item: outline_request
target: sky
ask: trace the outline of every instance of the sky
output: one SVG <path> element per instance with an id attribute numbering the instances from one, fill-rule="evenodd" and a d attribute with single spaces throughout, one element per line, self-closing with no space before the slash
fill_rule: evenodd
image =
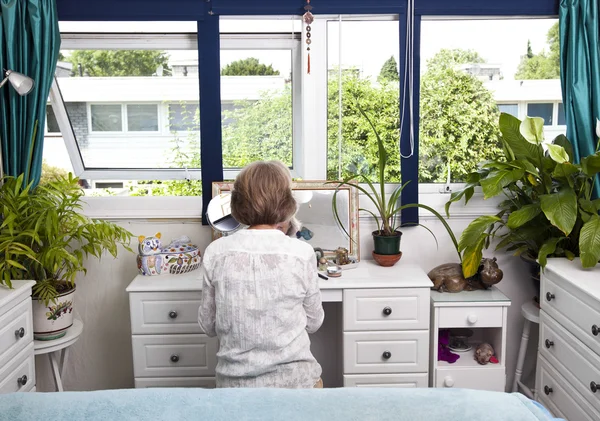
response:
<path id="1" fill-rule="evenodd" d="M 547 31 L 557 19 L 440 20 L 424 19 L 421 26 L 421 47 L 422 71 L 426 70 L 425 62 L 442 48 L 452 48 L 475 49 L 489 64 L 499 64 L 505 78 L 512 79 L 522 56 L 526 52 L 527 40 L 531 41 L 533 52 L 538 53 L 547 47 L 546 40 Z M 369 21 L 343 21 L 341 31 L 341 61 L 343 67 L 358 67 L 363 72 L 363 76 L 377 77 L 384 62 L 392 56 L 399 60 L 399 26 L 397 21 L 389 20 Z M 61 31 L 105 32 L 196 32 L 196 22 L 60 22 Z M 266 31 L 282 33 L 304 30 L 299 17 L 277 17 L 266 21 L 262 19 L 221 19 L 221 32 L 255 32 Z M 284 75 L 288 75 L 291 68 L 290 55 L 281 51 L 221 51 L 221 67 L 235 60 L 252 56 L 267 64 L 271 64 Z M 313 34 L 313 36 L 327 36 L 328 52 L 328 66 L 331 68 L 339 63 L 339 49 L 340 30 L 338 21 L 333 18 L 327 23 L 327 34 Z M 189 52 L 190 56 L 195 58 L 195 52 Z"/>

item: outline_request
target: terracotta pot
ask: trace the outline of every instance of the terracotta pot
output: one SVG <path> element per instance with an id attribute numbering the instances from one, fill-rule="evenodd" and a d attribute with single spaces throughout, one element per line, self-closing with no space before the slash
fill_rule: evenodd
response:
<path id="1" fill-rule="evenodd" d="M 380 266 L 385 267 L 390 267 L 394 265 L 400 260 L 402 256 L 402 252 L 399 253 L 395 255 L 383 255 L 377 254 L 373 250 L 372 255 L 374 259 Z"/>
<path id="2" fill-rule="evenodd" d="M 397 255 L 400 251 L 400 247 L 402 232 L 400 231 L 395 231 L 395 235 L 387 236 L 381 235 L 381 231 L 377 230 L 372 232 L 374 243 L 374 253 L 377 253 L 379 255 Z"/>
<path id="3" fill-rule="evenodd" d="M 72 326 L 73 322 L 73 310 L 74 294 L 76 289 L 74 285 L 73 288 L 69 287 L 57 297 L 55 301 L 50 301 L 46 307 L 43 302 L 34 297 L 32 298 L 33 310 L 33 321 L 34 339 L 39 340 L 50 340 L 57 339 L 64 336 L 68 328 Z"/>

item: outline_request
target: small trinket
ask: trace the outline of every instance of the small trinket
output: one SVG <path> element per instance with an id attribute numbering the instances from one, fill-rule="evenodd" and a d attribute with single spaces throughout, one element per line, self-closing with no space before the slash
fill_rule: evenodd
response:
<path id="1" fill-rule="evenodd" d="M 327 263 L 328 263 L 326 258 L 325 257 L 321 257 L 318 262 L 319 264 L 319 270 L 322 271 L 326 271 L 327 269 Z"/>
<path id="2" fill-rule="evenodd" d="M 348 258 L 348 251 L 347 249 L 343 247 L 339 247 L 339 248 L 335 250 L 336 256 L 336 263 L 339 265 L 346 265 L 350 263 L 349 259 Z"/>
<path id="3" fill-rule="evenodd" d="M 312 42 L 311 37 L 311 25 L 314 21 L 314 17 L 312 13 L 311 14 L 312 7 L 310 4 L 310 0 L 306 0 L 306 4 L 304 7 L 305 13 L 303 16 L 303 20 L 306 25 L 306 38 L 305 42 L 307 45 L 307 74 L 310 74 L 310 46 Z"/>
<path id="4" fill-rule="evenodd" d="M 328 266 L 327 268 L 327 272 L 328 276 L 333 277 L 340 277 L 342 274 L 342 269 L 341 267 L 337 265 L 332 265 L 334 266 Z"/>
<path id="5" fill-rule="evenodd" d="M 494 350 L 492 346 L 488 343 L 482 343 L 476 347 L 474 358 L 480 365 L 485 365 L 489 362 L 494 363 L 498 363 L 498 359 L 494 355 Z"/>

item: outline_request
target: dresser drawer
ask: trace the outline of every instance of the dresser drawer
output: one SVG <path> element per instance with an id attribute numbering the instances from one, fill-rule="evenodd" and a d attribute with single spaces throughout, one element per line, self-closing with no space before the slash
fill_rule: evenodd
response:
<path id="1" fill-rule="evenodd" d="M 378 289 L 344 290 L 343 304 L 344 308 L 344 331 L 402 330 L 411 329 L 427 329 L 429 324 L 429 289 L 423 288 L 416 288 L 412 289 Z"/>
<path id="2" fill-rule="evenodd" d="M 536 385 L 538 389 L 538 394 L 545 401 L 550 401 L 568 421 L 591 421 L 600 419 L 600 412 L 598 412 L 571 386 L 567 380 L 551 367 L 547 360 L 542 357 L 538 362 Z"/>
<path id="3" fill-rule="evenodd" d="M 344 375 L 344 387 L 375 387 L 379 388 L 383 387 L 388 388 L 428 388 L 428 377 L 427 373 L 412 373 L 410 374 L 374 374 L 352 375 Z"/>
<path id="4" fill-rule="evenodd" d="M 503 307 L 466 306 L 464 307 L 443 307 L 439 308 L 439 328 L 445 328 L 476 327 L 503 327 Z"/>
<path id="5" fill-rule="evenodd" d="M 436 368 L 435 377 L 435 387 L 440 388 L 460 388 L 505 392 L 506 377 L 505 368 L 500 366 L 495 366 L 487 365 L 482 367 L 464 368 Z"/>
<path id="6" fill-rule="evenodd" d="M 130 307 L 132 334 L 161 334 L 166 333 L 170 334 L 183 333 L 202 333 L 198 323 L 198 310 L 200 305 L 201 291 L 186 291 L 188 292 L 140 293 L 130 293 Z"/>
<path id="7" fill-rule="evenodd" d="M 216 355 L 218 347 L 216 338 L 211 338 L 201 334 L 194 335 L 134 335 L 132 339 L 134 363 L 134 377 L 191 377 L 214 376 L 216 365 Z"/>
<path id="8" fill-rule="evenodd" d="M 190 387 L 197 388 L 216 388 L 216 382 L 215 377 L 186 377 L 170 378 L 135 378 L 135 388 L 164 388 L 171 387 L 186 388 Z"/>
<path id="9" fill-rule="evenodd" d="M 32 313 L 31 300 L 27 299 L 16 306 L 0 317 L 0 369 L 3 363 L 9 361 L 23 349 L 33 341 L 32 326 Z"/>
<path id="10" fill-rule="evenodd" d="M 29 391 L 35 383 L 35 374 L 33 348 L 33 343 L 30 343 L 27 347 L 0 369 L 0 393 L 8 393 Z"/>
<path id="11" fill-rule="evenodd" d="M 560 364 L 553 364 L 554 368 L 565 377 L 573 379 L 572 385 L 594 406 L 600 410 L 600 390 L 592 392 L 592 383 L 597 384 L 600 389 L 600 357 L 592 352 L 577 339 L 549 317 L 545 312 L 541 312 L 540 347 L 540 353 L 550 361 L 556 360 Z"/>
<path id="12" fill-rule="evenodd" d="M 344 374 L 379 373 L 405 373 L 428 372 L 428 331 L 405 331 L 403 332 L 347 332 L 343 333 L 344 365 Z"/>
<path id="13" fill-rule="evenodd" d="M 550 279 L 546 277 L 542 283 L 542 299 L 541 308 L 557 320 L 562 323 L 563 319 L 567 319 L 565 326 L 571 333 L 583 342 L 597 354 L 600 355 L 600 307 L 594 308 L 585 303 Z"/>

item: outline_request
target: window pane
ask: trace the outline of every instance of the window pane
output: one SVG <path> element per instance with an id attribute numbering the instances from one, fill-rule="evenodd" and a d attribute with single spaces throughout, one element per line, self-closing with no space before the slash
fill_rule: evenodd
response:
<path id="1" fill-rule="evenodd" d="M 135 131 L 149 131 L 154 132 L 158 131 L 158 106 L 153 104 L 127 104 L 127 111 L 128 131 L 132 132 Z"/>
<path id="2" fill-rule="evenodd" d="M 92 131 L 102 131 L 113 132 L 122 131 L 122 122 L 121 105 L 101 105 L 93 104 L 91 107 Z"/>
<path id="3" fill-rule="evenodd" d="M 50 133 L 60 133 L 60 129 L 57 122 L 52 106 L 48 105 L 46 108 L 46 118 L 47 132 Z"/>
<path id="4" fill-rule="evenodd" d="M 553 125 L 553 103 L 528 103 L 527 106 L 527 115 L 530 117 L 540 117 L 544 119 L 544 125 L 549 126 Z"/>
<path id="5" fill-rule="evenodd" d="M 221 50 L 221 91 L 223 154 L 223 164 L 225 168 L 240 168 L 251 162 L 258 160 L 279 160 L 292 167 L 293 137 L 292 56 L 291 49 L 279 49 L 275 50 Z"/>
<path id="6" fill-rule="evenodd" d="M 187 103 L 183 103 L 179 104 L 169 104 L 169 127 L 170 131 L 186 131 L 190 130 L 195 131 L 199 131 L 199 104 Z"/>
<path id="7" fill-rule="evenodd" d="M 558 119 L 557 124 L 560 125 L 566 125 L 566 118 L 565 114 L 564 105 L 561 101 L 558 105 Z"/>
<path id="8" fill-rule="evenodd" d="M 559 69 L 558 19 L 446 19 L 432 18 L 423 18 L 421 26 L 421 49 L 419 153 L 420 161 L 419 181 L 424 182 L 446 182 L 450 168 L 450 182 L 464 182 L 467 174 L 477 169 L 481 162 L 500 157 L 503 153 L 498 141 L 499 130 L 498 121 L 500 111 L 516 116 L 530 114 L 527 109 L 519 109 L 518 103 L 559 101 L 561 97 Z"/>
<path id="9" fill-rule="evenodd" d="M 327 178 L 333 180 L 345 178 L 351 173 L 361 172 L 376 180 L 377 176 L 374 171 L 378 161 L 377 142 L 374 133 L 354 102 L 358 100 L 360 105 L 369 116 L 377 128 L 389 154 L 385 176 L 388 182 L 400 182 L 399 129 L 399 25 L 397 21 L 375 21 L 363 20 L 341 22 L 333 21 L 328 22 L 327 28 L 328 46 L 328 156 Z M 342 92 L 341 117 L 340 119 L 340 83 Z"/>
<path id="10" fill-rule="evenodd" d="M 498 108 L 501 113 L 506 113 L 518 118 L 519 117 L 518 112 L 518 104 L 498 104 Z"/>
<path id="11" fill-rule="evenodd" d="M 196 50 L 162 50 L 144 49 L 130 50 L 108 49 L 90 50 L 61 50 L 63 58 L 57 65 L 57 79 L 85 168 L 89 170 L 108 169 L 200 168 L 200 141 L 198 104 L 199 100 L 198 57 Z M 190 121 L 180 130 L 172 130 L 171 112 L 171 105 L 195 103 L 186 115 L 190 114 Z M 96 22 L 93 27 L 102 27 L 105 23 L 110 30 L 111 25 L 104 22 Z M 141 45 L 154 45 L 147 39 Z M 90 185 L 94 187 L 96 180 L 90 180 Z M 194 125 L 196 130 L 187 130 Z"/>

